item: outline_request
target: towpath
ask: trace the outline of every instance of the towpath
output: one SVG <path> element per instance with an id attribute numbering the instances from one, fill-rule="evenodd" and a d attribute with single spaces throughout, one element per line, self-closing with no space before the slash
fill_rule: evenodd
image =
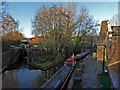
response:
<path id="1" fill-rule="evenodd" d="M 96 58 L 94 58 L 90 55 L 87 56 L 83 59 L 79 61 L 78 61 L 77 65 L 76 65 L 74 70 L 72 74 L 67 87 L 68 89 L 71 88 L 74 90 L 78 89 L 79 88 L 87 88 L 85 89 L 91 88 L 89 89 L 94 88 L 101 88 L 101 83 L 100 83 L 101 81 L 100 80 L 101 76 L 97 74 L 97 64 L 96 66 L 97 62 Z"/>
<path id="2" fill-rule="evenodd" d="M 100 81 L 100 77 L 97 73 L 97 70 L 96 59 L 94 58 L 90 55 L 88 55 L 83 61 L 84 66 L 84 70 L 82 76 L 82 88 L 100 88 L 100 84 L 101 86 Z"/>

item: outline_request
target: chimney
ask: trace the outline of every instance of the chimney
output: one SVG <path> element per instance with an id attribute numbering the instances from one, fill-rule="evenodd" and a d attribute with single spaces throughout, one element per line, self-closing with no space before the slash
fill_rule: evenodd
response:
<path id="1" fill-rule="evenodd" d="M 106 21 L 102 21 L 101 26 L 99 38 L 98 42 L 99 41 L 100 42 L 104 40 L 105 39 L 107 35 L 108 28 L 109 24 L 108 26 L 109 22 L 107 19 Z"/>

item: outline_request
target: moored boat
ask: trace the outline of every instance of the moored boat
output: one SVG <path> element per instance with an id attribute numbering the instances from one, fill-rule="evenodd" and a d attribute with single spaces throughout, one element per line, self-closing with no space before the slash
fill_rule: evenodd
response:
<path id="1" fill-rule="evenodd" d="M 41 88 L 59 88 L 63 89 L 67 84 L 67 82 L 68 82 L 72 72 L 73 72 L 74 68 L 74 66 L 75 66 L 77 62 L 76 63 L 74 55 L 72 56 L 67 59 L 66 60 L 64 66 L 53 75 Z M 87 51 L 83 52 L 83 54 L 81 54 L 80 59 L 81 59 L 88 55 L 89 53 L 88 49 Z"/>
<path id="2" fill-rule="evenodd" d="M 65 65 L 70 66 L 74 66 L 75 64 L 74 56 L 72 56 L 68 58 L 65 62 L 64 66 L 67 66 Z"/>
<path id="3" fill-rule="evenodd" d="M 76 61 L 78 61 L 83 58 L 91 52 L 88 50 L 87 50 L 84 52 L 81 51 L 81 53 L 76 55 L 75 58 Z"/>
<path id="4" fill-rule="evenodd" d="M 80 60 L 82 55 L 83 54 L 78 54 L 75 56 L 75 60 Z"/>

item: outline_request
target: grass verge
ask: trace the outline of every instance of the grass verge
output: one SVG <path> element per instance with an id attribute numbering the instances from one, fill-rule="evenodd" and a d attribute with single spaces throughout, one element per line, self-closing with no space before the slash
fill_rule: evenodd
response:
<path id="1" fill-rule="evenodd" d="M 53 64 L 55 62 L 47 61 L 43 63 L 41 63 L 32 62 L 33 64 L 37 64 L 36 65 L 44 68 L 48 66 Z"/>

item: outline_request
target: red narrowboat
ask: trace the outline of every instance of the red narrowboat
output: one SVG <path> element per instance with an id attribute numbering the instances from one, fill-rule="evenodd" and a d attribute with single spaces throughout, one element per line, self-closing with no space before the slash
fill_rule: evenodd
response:
<path id="1" fill-rule="evenodd" d="M 70 57 L 65 61 L 64 67 L 65 65 L 70 66 L 74 66 L 75 64 L 74 56 Z"/>

